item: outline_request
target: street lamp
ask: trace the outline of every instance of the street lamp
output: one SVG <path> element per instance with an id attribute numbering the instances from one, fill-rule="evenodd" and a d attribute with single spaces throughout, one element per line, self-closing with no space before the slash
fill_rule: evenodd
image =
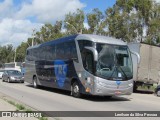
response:
<path id="1" fill-rule="evenodd" d="M 76 28 L 71 24 L 67 22 L 64 22 L 67 24 L 73 27 L 77 34 L 78 34 L 78 32 Z"/>

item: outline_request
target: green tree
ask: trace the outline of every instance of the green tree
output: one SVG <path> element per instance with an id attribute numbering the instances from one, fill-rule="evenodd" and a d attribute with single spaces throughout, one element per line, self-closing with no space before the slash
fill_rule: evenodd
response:
<path id="1" fill-rule="evenodd" d="M 106 16 L 107 16 L 106 20 L 108 23 L 108 25 L 109 35 L 118 38 L 122 39 L 126 41 L 132 41 L 136 40 L 143 41 L 147 38 L 150 22 L 152 20 L 150 15 L 154 12 L 152 12 L 154 7 L 153 4 L 155 3 L 151 0 L 117 0 L 115 5 L 113 7 L 106 10 Z M 145 39 L 142 38 L 146 37 L 145 38 Z"/>
<path id="2" fill-rule="evenodd" d="M 22 42 L 20 46 L 17 47 L 16 52 L 16 62 L 23 62 L 25 60 L 26 50 L 28 48 L 28 44 L 23 42 Z"/>
<path id="3" fill-rule="evenodd" d="M 13 62 L 14 58 L 15 50 L 14 50 L 12 45 L 8 45 L 0 47 L 0 62 L 3 63 L 9 62 Z"/>
<path id="4" fill-rule="evenodd" d="M 89 27 L 88 33 L 93 34 L 104 34 L 104 30 L 105 26 L 104 16 L 102 12 L 97 8 L 96 8 L 92 10 L 92 12 L 87 14 L 87 19 Z"/>
<path id="5" fill-rule="evenodd" d="M 84 27 L 83 23 L 84 23 L 85 16 L 83 11 L 79 9 L 76 9 L 78 10 L 74 13 L 70 13 L 65 16 L 64 25 L 65 23 L 64 28 L 68 29 L 66 30 L 66 34 L 74 34 L 81 33 L 82 32 L 83 34 Z"/>

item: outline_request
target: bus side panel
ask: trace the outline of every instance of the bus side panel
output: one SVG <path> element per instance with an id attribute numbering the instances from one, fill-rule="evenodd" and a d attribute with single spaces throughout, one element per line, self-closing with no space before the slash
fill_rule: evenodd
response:
<path id="1" fill-rule="evenodd" d="M 33 82 L 33 76 L 36 75 L 35 68 L 35 62 L 33 61 L 26 61 L 25 64 L 25 74 L 24 75 L 25 81 L 32 84 Z"/>
<path id="2" fill-rule="evenodd" d="M 37 61 L 36 64 L 36 71 L 40 85 L 48 87 L 57 88 L 59 89 L 70 90 L 71 86 L 71 79 L 74 78 L 78 78 L 75 70 L 74 65 L 72 60 L 56 60 L 52 61 Z"/>

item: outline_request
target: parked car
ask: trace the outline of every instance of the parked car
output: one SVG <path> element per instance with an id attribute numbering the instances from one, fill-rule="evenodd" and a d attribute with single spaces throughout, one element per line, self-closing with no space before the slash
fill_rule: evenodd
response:
<path id="1" fill-rule="evenodd" d="M 155 90 L 155 94 L 160 97 L 160 85 L 158 85 Z"/>
<path id="2" fill-rule="evenodd" d="M 2 79 L 2 76 L 4 72 L 4 70 L 0 70 L 0 79 Z"/>
<path id="3" fill-rule="evenodd" d="M 8 83 L 13 82 L 19 82 L 24 83 L 24 77 L 22 73 L 17 70 L 5 70 L 2 76 L 2 81 L 7 81 Z"/>

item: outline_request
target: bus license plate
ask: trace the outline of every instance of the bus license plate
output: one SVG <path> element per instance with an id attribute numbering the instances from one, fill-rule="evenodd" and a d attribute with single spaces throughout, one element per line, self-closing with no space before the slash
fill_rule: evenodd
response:
<path id="1" fill-rule="evenodd" d="M 115 91 L 116 96 L 117 95 L 121 94 L 121 91 Z"/>

